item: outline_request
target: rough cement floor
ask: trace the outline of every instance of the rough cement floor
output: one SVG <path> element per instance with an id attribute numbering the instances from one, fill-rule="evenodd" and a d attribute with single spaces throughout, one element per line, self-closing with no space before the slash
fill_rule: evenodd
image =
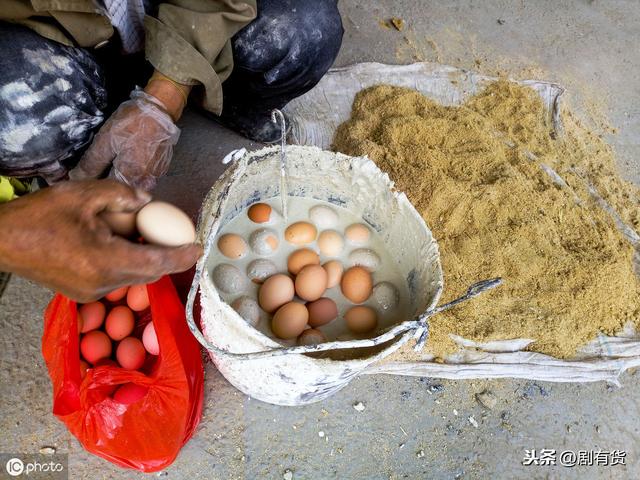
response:
<path id="1" fill-rule="evenodd" d="M 162 474 L 174 479 L 281 479 L 288 469 L 295 479 L 484 478 L 579 478 L 634 479 L 640 477 L 640 373 L 625 373 L 620 390 L 602 383 L 582 385 L 539 383 L 516 380 L 486 381 L 449 381 L 381 376 L 359 378 L 334 397 L 315 405 L 297 408 L 272 406 L 251 399 L 233 389 L 209 363 L 207 367 L 205 415 L 197 432 L 174 464 Z M 378 2 L 346 0 L 341 2 L 346 34 L 337 66 L 366 60 L 401 64 L 423 59 L 475 69 L 484 73 L 509 72 L 516 78 L 535 77 L 558 81 L 569 88 L 567 101 L 590 115 L 600 113 L 593 125 L 603 127 L 606 116 L 618 132 L 609 138 L 616 147 L 624 174 L 640 183 L 640 4 L 636 1 L 450 1 L 446 2 L 396 1 Z M 0 300 L 1 343 L 0 452 L 34 453 L 44 446 L 56 446 L 58 453 L 69 453 L 71 478 L 139 478 L 132 471 L 124 471 L 84 452 L 51 413 L 50 385 L 40 354 L 42 312 L 50 297 L 50 292 L 14 276 Z M 206 192 L 222 170 L 220 158 L 231 149 L 241 146 L 258 147 L 190 112 L 181 122 L 183 133 L 168 177 L 161 182 L 157 194 L 195 214 Z M 566 450 L 627 450 L 627 466 L 566 468 L 521 465 L 526 448 Z M 489 388 L 498 399 L 493 410 L 478 405 L 473 394 Z M 407 25 L 403 33 L 381 27 L 379 21 L 393 16 L 403 17 Z M 351 406 L 360 401 L 367 407 L 360 413 Z"/>

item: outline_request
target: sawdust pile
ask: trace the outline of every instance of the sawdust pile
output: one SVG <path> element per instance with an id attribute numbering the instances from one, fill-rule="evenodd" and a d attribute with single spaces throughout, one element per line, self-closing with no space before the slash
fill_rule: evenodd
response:
<path id="1" fill-rule="evenodd" d="M 601 332 L 613 335 L 629 320 L 640 326 L 640 281 L 633 270 L 634 249 L 616 227 L 610 215 L 598 206 L 588 190 L 589 183 L 617 209 L 622 219 L 637 231 L 640 226 L 640 194 L 636 188 L 618 176 L 612 151 L 602 139 L 582 128 L 569 111 L 562 114 L 563 131 L 556 136 L 549 114 L 535 91 L 504 80 L 494 83 L 460 107 L 444 107 L 413 90 L 383 85 L 361 91 L 354 101 L 351 119 L 338 127 L 333 148 L 350 155 L 369 155 L 395 182 L 398 189 L 405 192 L 427 222 L 439 243 L 445 280 L 444 302 L 457 296 L 475 281 L 500 276 L 506 279 L 504 285 L 431 320 L 429 351 L 440 357 L 457 350 L 449 334 L 479 341 L 520 338 L 536 339 L 529 349 L 564 358 L 573 356 L 578 348 Z M 566 185 L 555 183 L 542 167 L 550 166 L 566 181 Z"/>

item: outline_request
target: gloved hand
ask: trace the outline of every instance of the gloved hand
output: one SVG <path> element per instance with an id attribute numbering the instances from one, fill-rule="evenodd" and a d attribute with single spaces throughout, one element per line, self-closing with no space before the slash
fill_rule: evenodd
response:
<path id="1" fill-rule="evenodd" d="M 75 180 L 100 177 L 111 166 L 109 176 L 134 187 L 150 191 L 155 185 L 158 178 L 167 172 L 172 156 L 174 146 L 178 140 L 180 131 L 169 114 L 164 104 L 157 98 L 136 88 L 131 95 L 131 99 L 121 104 L 101 128 L 90 147 L 85 153 L 77 166 L 69 174 L 70 178 Z"/>

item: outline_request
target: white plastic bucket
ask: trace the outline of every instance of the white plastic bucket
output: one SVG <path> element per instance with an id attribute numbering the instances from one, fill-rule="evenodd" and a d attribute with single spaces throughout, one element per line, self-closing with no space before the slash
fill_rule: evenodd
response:
<path id="1" fill-rule="evenodd" d="M 209 258 L 219 229 L 253 203 L 278 196 L 280 192 L 280 148 L 271 147 L 247 154 L 235 162 L 213 186 L 203 205 L 198 226 L 198 237 L 205 247 L 205 254 L 198 263 L 187 307 L 187 316 L 193 333 L 209 351 L 213 362 L 230 383 L 249 396 L 270 403 L 282 405 L 301 405 L 319 401 L 338 391 L 371 364 L 389 355 L 415 335 L 415 328 L 380 344 L 363 348 L 343 348 L 361 345 L 363 341 L 339 342 L 341 350 L 322 354 L 294 353 L 257 357 L 245 354 L 282 348 L 278 343 L 250 325 L 220 298 L 210 276 L 212 269 Z M 435 307 L 442 291 L 443 281 L 437 244 L 423 219 L 416 211 L 404 194 L 394 191 L 392 182 L 371 160 L 361 157 L 355 158 L 310 147 L 290 146 L 286 148 L 289 201 L 295 203 L 295 197 L 309 197 L 339 205 L 360 216 L 381 235 L 387 249 L 396 260 L 408 286 L 411 318 L 398 318 L 398 324 L 415 318 Z M 202 333 L 197 329 L 193 315 L 193 303 L 199 288 L 200 296 Z"/>

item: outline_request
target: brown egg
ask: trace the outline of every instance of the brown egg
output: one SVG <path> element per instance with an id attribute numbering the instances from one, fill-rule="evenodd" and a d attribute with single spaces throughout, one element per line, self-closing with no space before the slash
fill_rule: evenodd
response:
<path id="1" fill-rule="evenodd" d="M 318 327 L 326 324 L 338 317 L 338 310 L 336 304 L 331 298 L 324 297 L 307 304 L 307 308 L 309 312 L 309 318 L 308 322 L 311 327 Z"/>
<path id="2" fill-rule="evenodd" d="M 320 298 L 326 290 L 327 282 L 327 274 L 323 267 L 319 265 L 307 265 L 301 269 L 296 277 L 295 284 L 295 290 L 298 296 L 304 300 L 309 301 L 314 301 Z"/>
<path id="3" fill-rule="evenodd" d="M 321 253 L 326 256 L 331 257 L 335 257 L 339 255 L 342 251 L 344 246 L 344 241 L 342 235 L 337 232 L 333 230 L 326 230 L 321 232 L 318 238 L 317 243 Z"/>
<path id="4" fill-rule="evenodd" d="M 240 235 L 234 234 L 224 234 L 219 239 L 217 245 L 222 254 L 227 257 L 233 259 L 238 259 L 243 257 L 246 253 L 248 248 L 246 242 Z"/>
<path id="5" fill-rule="evenodd" d="M 302 268 L 307 265 L 316 265 L 320 263 L 319 255 L 314 251 L 308 248 L 304 248 L 295 251 L 290 254 L 288 258 L 287 264 L 288 270 L 292 275 L 297 275 Z"/>
<path id="6" fill-rule="evenodd" d="M 264 310 L 269 313 L 273 312 L 283 305 L 289 302 L 293 299 L 295 293 L 294 288 L 294 284 L 289 276 L 282 274 L 277 274 L 270 277 L 261 285 L 258 296 L 260 307 Z"/>
<path id="7" fill-rule="evenodd" d="M 371 273 L 366 269 L 360 266 L 356 266 L 348 269 L 341 278 L 341 291 L 345 297 L 354 303 L 361 303 L 368 299 L 372 292 L 372 287 L 373 283 Z"/>
<path id="8" fill-rule="evenodd" d="M 354 333 L 366 333 L 374 330 L 377 326 L 377 314 L 375 310 L 367 306 L 358 305 L 353 307 L 347 311 L 344 317 L 348 328 Z"/>
<path id="9" fill-rule="evenodd" d="M 362 245 L 366 244 L 369 240 L 371 233 L 368 227 L 363 224 L 353 224 L 345 229 L 345 236 L 347 240 L 351 243 L 355 245 Z"/>
<path id="10" fill-rule="evenodd" d="M 340 261 L 336 260 L 332 260 L 325 263 L 323 267 L 327 273 L 328 277 L 327 288 L 332 288 L 336 286 L 340 283 L 344 270 L 342 265 Z"/>
<path id="11" fill-rule="evenodd" d="M 274 334 L 278 337 L 284 339 L 289 339 L 298 337 L 306 327 L 308 319 L 308 312 L 306 307 L 302 304 L 294 302 L 289 302 L 280 307 L 273 316 L 271 327 Z"/>
<path id="12" fill-rule="evenodd" d="M 297 222 L 288 226 L 285 231 L 285 240 L 290 243 L 296 245 L 301 245 L 311 243 L 316 239 L 317 231 L 316 227 L 312 224 L 307 222 Z"/>
<path id="13" fill-rule="evenodd" d="M 256 203 L 249 208 L 247 213 L 250 220 L 256 223 L 268 223 L 271 217 L 272 208 L 268 204 L 262 203 Z"/>
<path id="14" fill-rule="evenodd" d="M 319 330 L 311 328 L 312 329 L 305 329 L 302 333 L 298 338 L 298 345 L 315 345 L 326 342 L 326 338 L 324 334 Z"/>

